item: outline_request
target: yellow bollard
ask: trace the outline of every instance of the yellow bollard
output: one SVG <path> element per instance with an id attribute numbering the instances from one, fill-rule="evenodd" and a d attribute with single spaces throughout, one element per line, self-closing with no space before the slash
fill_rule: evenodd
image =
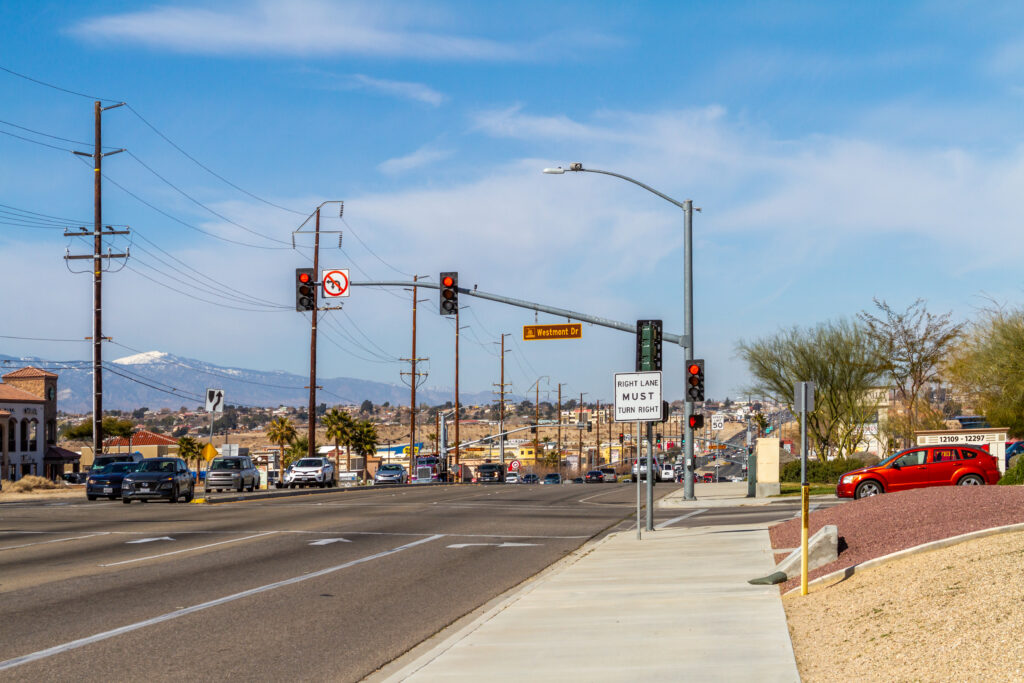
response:
<path id="1" fill-rule="evenodd" d="M 809 510 L 809 485 L 805 483 L 802 485 L 801 494 L 802 503 L 801 510 L 801 595 L 808 595 L 808 542 Z"/>

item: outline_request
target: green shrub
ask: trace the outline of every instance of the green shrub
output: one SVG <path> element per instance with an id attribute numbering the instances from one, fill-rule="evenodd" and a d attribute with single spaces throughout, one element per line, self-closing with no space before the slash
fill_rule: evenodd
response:
<path id="1" fill-rule="evenodd" d="M 997 483 L 1000 485 L 1020 485 L 1024 484 L 1024 458 L 1017 456 L 1011 459 L 1011 465 Z"/>
<path id="2" fill-rule="evenodd" d="M 830 461 L 809 460 L 807 464 L 807 477 L 809 482 L 824 483 L 833 483 L 844 473 L 864 466 L 863 461 L 852 458 L 844 458 Z M 799 459 L 784 465 L 780 472 L 780 478 L 781 482 L 799 483 L 801 479 L 801 463 Z"/>

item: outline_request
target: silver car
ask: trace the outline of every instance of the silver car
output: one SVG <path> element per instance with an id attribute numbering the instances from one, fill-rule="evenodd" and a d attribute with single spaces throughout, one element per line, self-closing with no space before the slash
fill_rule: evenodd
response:
<path id="1" fill-rule="evenodd" d="M 374 476 L 374 485 L 389 484 L 405 484 L 407 479 L 406 470 L 401 464 L 383 464 L 379 467 Z"/>
<path id="2" fill-rule="evenodd" d="M 218 456 L 213 459 L 206 474 L 205 489 L 208 492 L 216 490 L 232 490 L 241 492 L 245 489 L 251 492 L 260 486 L 260 473 L 248 456 Z"/>

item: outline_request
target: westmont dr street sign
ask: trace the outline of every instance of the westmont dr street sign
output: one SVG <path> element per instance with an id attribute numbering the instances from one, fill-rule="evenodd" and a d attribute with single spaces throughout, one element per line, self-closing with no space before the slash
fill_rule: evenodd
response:
<path id="1" fill-rule="evenodd" d="M 662 371 L 652 371 L 648 372 L 615 373 L 614 412 L 616 422 L 645 421 L 660 421 L 662 417 Z"/>
<path id="2" fill-rule="evenodd" d="M 582 324 L 576 323 L 570 323 L 566 324 L 526 325 L 523 326 L 523 340 L 529 340 L 560 339 L 581 339 L 582 335 Z"/>

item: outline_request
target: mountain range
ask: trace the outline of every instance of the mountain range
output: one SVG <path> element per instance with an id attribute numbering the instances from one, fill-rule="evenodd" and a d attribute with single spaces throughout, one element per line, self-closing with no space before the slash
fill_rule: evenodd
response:
<path id="1" fill-rule="evenodd" d="M 280 371 L 267 371 L 218 366 L 204 361 L 179 357 L 161 351 L 150 351 L 104 362 L 103 401 L 105 409 L 132 410 L 140 407 L 177 409 L 183 406 L 189 409 L 204 406 L 206 389 L 223 389 L 225 404 L 266 407 L 289 406 L 305 406 L 308 402 L 308 377 Z M 58 374 L 58 410 L 70 413 L 89 413 L 92 408 L 92 370 L 90 361 L 51 361 L 34 357 L 17 357 L 0 354 L 0 375 L 30 365 Z M 322 390 L 318 391 L 317 403 L 335 404 L 358 404 L 367 399 L 376 404 L 408 405 L 410 392 L 407 386 L 349 378 L 317 378 Z M 453 400 L 453 390 L 418 388 L 416 402 L 437 405 Z M 494 397 L 490 392 L 462 393 L 461 402 L 467 405 L 489 404 Z M 506 396 L 507 401 L 520 401 L 522 397 Z"/>

